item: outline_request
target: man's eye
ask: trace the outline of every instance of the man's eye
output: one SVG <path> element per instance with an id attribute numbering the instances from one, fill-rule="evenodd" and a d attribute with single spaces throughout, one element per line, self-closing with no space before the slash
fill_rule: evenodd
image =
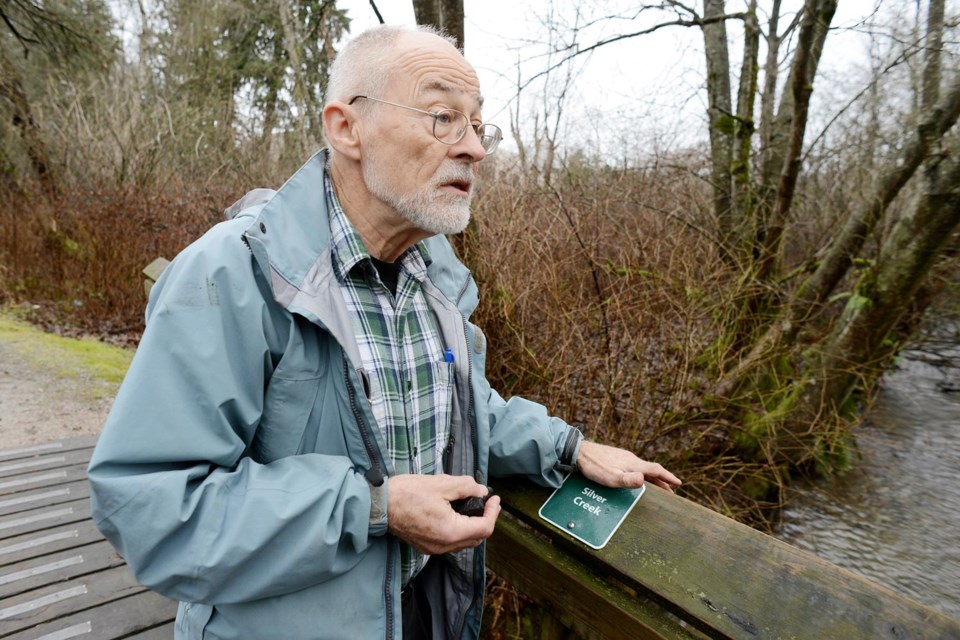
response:
<path id="1" fill-rule="evenodd" d="M 453 115 L 448 111 L 440 111 L 436 116 L 436 121 L 441 124 L 447 125 L 453 123 Z"/>

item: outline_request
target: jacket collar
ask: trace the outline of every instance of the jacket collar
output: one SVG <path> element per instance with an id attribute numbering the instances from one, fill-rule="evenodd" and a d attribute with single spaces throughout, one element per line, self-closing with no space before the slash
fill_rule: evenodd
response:
<path id="1" fill-rule="evenodd" d="M 248 217 L 252 221 L 246 228 L 243 236 L 264 273 L 269 274 L 275 298 L 287 308 L 298 295 L 321 296 L 335 279 L 330 252 L 330 232 L 324 188 L 324 175 L 329 152 L 323 148 L 313 156 L 278 190 L 259 189 L 252 191 L 226 211 L 227 217 Z M 458 260 L 445 236 L 440 235 L 425 239 L 422 244 L 430 261 L 426 277 L 468 317 L 479 302 L 475 295 L 464 296 L 472 279 L 469 270 Z"/>

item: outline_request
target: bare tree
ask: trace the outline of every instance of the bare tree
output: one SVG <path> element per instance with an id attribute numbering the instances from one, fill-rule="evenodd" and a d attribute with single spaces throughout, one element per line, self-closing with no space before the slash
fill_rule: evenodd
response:
<path id="1" fill-rule="evenodd" d="M 648 11 L 668 12 L 673 15 L 641 30 L 605 38 L 592 45 L 565 50 L 540 76 L 596 48 L 672 26 L 699 27 L 703 35 L 706 67 L 705 80 L 713 210 L 718 244 L 734 274 L 734 307 L 726 310 L 728 321 L 718 342 L 720 382 L 716 389 L 727 402 L 723 410 L 734 424 L 761 407 L 767 408 L 751 418 L 753 442 L 744 439 L 743 456 L 760 441 L 769 444 L 772 457 L 798 464 L 811 460 L 826 431 L 838 424 L 838 413 L 858 384 L 872 384 L 890 353 L 890 330 L 900 322 L 957 223 L 957 163 L 946 145 L 960 110 L 960 81 L 951 78 L 943 97 L 935 91 L 942 81 L 941 53 L 945 21 L 944 0 L 930 0 L 923 45 L 904 39 L 898 60 L 878 69 L 878 75 L 923 52 L 924 64 L 916 84 L 922 88 L 912 126 L 899 130 L 900 138 L 861 199 L 851 196 L 845 212 L 832 211 L 828 202 L 820 203 L 821 215 L 837 217 L 840 225 L 827 246 L 788 272 L 783 257 L 788 248 L 797 251 L 789 233 L 798 213 L 797 195 L 811 148 L 823 138 L 806 143 L 811 101 L 838 0 L 810 0 L 787 22 L 779 0 L 770 2 L 765 34 L 758 18 L 758 2 L 750 0 L 742 13 L 728 13 L 724 0 L 704 0 L 702 13 L 676 0 L 666 0 L 658 5 L 643 5 L 635 15 Z M 820 313 L 857 262 L 868 267 L 852 291 L 842 292 L 848 304 L 834 325 Z M 878 231 L 877 224 L 922 167 L 924 184 L 910 214 L 886 219 L 886 227 Z M 738 77 L 730 60 L 727 29 L 733 20 L 742 22 L 744 47 Z M 762 91 L 757 92 L 761 37 L 767 44 Z M 862 132 L 873 150 L 889 148 L 876 143 L 876 130 Z M 804 330 L 814 330 L 820 339 L 800 343 Z M 858 96 L 877 94 L 875 77 Z M 877 238 L 876 255 L 866 240 Z M 780 83 L 782 59 L 787 78 Z M 759 96 L 759 123 L 754 119 Z M 874 127 L 881 116 L 874 111 Z"/>
<path id="2" fill-rule="evenodd" d="M 458 47 L 462 50 L 464 46 L 464 11 L 463 0 L 412 0 L 417 24 L 424 25 L 431 25 L 451 36 L 456 40 Z"/>
<path id="3" fill-rule="evenodd" d="M 828 339 L 818 362 L 810 366 L 809 374 L 797 384 L 804 390 L 779 433 L 778 450 L 791 459 L 810 454 L 812 445 L 802 424 L 818 412 L 841 410 L 854 388 L 877 378 L 896 345 L 887 339 L 913 301 L 915 294 L 940 256 L 943 248 L 960 222 L 960 161 L 940 145 L 944 134 L 960 117 L 960 74 L 955 74 L 946 95 L 939 101 L 944 11 L 944 0 L 931 0 L 928 12 L 922 90 L 919 103 L 925 116 L 915 133 L 910 156 L 901 160 L 907 168 L 890 169 L 899 177 L 922 164 L 921 194 L 912 213 L 898 218 L 880 248 L 874 264 L 863 273 Z M 890 192 L 896 180 L 885 184 Z M 875 216 L 861 222 L 869 223 Z"/>
<path id="4" fill-rule="evenodd" d="M 88 7 L 80 2 L 50 8 L 48 4 L 34 0 L 8 0 L 0 4 L 0 21 L 9 36 L 5 42 L 0 41 L 0 102 L 7 102 L 12 112 L 12 122 L 19 132 L 26 153 L 36 176 L 47 191 L 53 192 L 58 189 L 58 180 L 43 133 L 34 115 L 23 74 L 16 60 L 26 60 L 32 51 L 56 63 L 101 56 L 104 41 L 93 38 L 85 33 L 84 16 L 89 20 L 101 20 L 103 7 Z"/>

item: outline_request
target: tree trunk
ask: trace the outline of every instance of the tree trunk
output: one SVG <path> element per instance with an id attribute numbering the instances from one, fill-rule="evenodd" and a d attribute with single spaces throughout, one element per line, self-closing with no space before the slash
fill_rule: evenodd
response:
<path id="1" fill-rule="evenodd" d="M 792 345 L 798 334 L 819 309 L 849 270 L 867 238 L 889 205 L 917 170 L 925 157 L 960 117 L 960 75 L 947 94 L 921 122 L 912 138 L 899 156 L 889 162 L 884 170 L 875 190 L 848 219 L 814 272 L 800 287 L 788 307 L 753 346 L 750 352 L 717 388 L 720 395 L 730 395 L 746 383 L 746 376 L 770 355 Z"/>
<path id="2" fill-rule="evenodd" d="M 451 36 L 456 40 L 458 48 L 463 50 L 464 44 L 464 11 L 463 0 L 413 0 L 416 22 L 420 25 L 431 25 Z"/>
<path id="3" fill-rule="evenodd" d="M 933 108 L 939 96 L 939 90 L 941 78 L 941 54 L 943 39 L 945 4 L 945 0 L 931 0 L 929 6 L 928 21 L 924 60 L 923 83 L 921 101 L 922 113 L 926 113 Z"/>
<path id="4" fill-rule="evenodd" d="M 760 137 L 760 155 L 762 168 L 773 166 L 774 161 L 769 159 L 773 146 L 777 83 L 779 75 L 779 51 L 781 39 L 779 32 L 780 0 L 774 0 L 768 24 L 767 41 L 767 54 L 764 69 L 764 87 L 761 96 Z M 762 180 L 761 184 L 772 184 L 772 177 L 766 175 L 770 170 L 763 170 L 761 174 Z"/>
<path id="5" fill-rule="evenodd" d="M 294 22 L 293 12 L 290 4 L 292 0 L 277 0 L 280 20 L 283 32 L 283 41 L 294 78 L 293 96 L 295 104 L 303 111 L 298 119 L 300 151 L 301 155 L 307 155 L 314 146 L 314 141 L 310 139 L 309 131 L 319 131 L 320 127 L 312 97 L 312 93 L 307 85 L 301 65 L 301 41 L 297 27 Z"/>
<path id="6" fill-rule="evenodd" d="M 733 394 L 745 384 L 751 371 L 769 356 L 791 346 L 802 329 L 817 312 L 849 270 L 871 232 L 890 204 L 917 170 L 928 155 L 938 144 L 960 117 L 960 76 L 957 76 L 944 96 L 922 118 L 912 138 L 908 141 L 900 155 L 886 165 L 874 191 L 848 219 L 814 272 L 799 288 L 788 307 L 753 346 L 750 352 L 718 387 L 718 393 L 725 395 Z M 937 83 L 924 88 L 923 104 L 933 104 L 939 92 Z M 935 33 L 927 38 L 931 46 L 940 40 Z M 928 60 L 928 64 L 940 65 L 937 60 Z M 942 12 L 939 29 L 942 34 Z M 932 6 L 931 14 L 936 17 L 936 12 Z"/>
<path id="7" fill-rule="evenodd" d="M 736 252 L 749 257 L 749 250 L 753 211 L 754 194 L 751 180 L 752 142 L 755 130 L 754 109 L 757 90 L 758 60 L 760 32 L 756 14 L 757 4 L 756 0 L 751 1 L 744 20 L 744 51 L 740 74 L 740 83 L 737 101 L 737 114 L 733 145 L 735 154 L 732 165 L 732 173 L 734 190 L 732 211 L 733 239 L 736 243 Z"/>
<path id="8" fill-rule="evenodd" d="M 770 145 L 765 151 L 765 159 L 754 217 L 757 239 L 751 256 L 753 263 L 748 282 L 750 286 L 743 294 L 742 301 L 737 310 L 737 316 L 727 336 L 728 353 L 738 357 L 756 342 L 757 331 L 770 321 L 771 288 L 770 281 L 778 264 L 785 230 L 801 166 L 802 147 L 807 121 L 808 107 L 823 46 L 838 0 L 806 0 L 796 49 L 787 85 L 773 126 L 770 130 Z M 771 165 L 780 161 L 780 173 L 776 189 L 772 188 Z"/>
<path id="9" fill-rule="evenodd" d="M 34 119 L 30 105 L 24 90 L 20 72 L 6 55 L 4 48 L 0 48 L 0 97 L 9 101 L 13 108 L 13 123 L 18 130 L 35 173 L 41 184 L 47 192 L 54 193 L 59 189 L 53 170 L 46 143 L 43 139 L 39 126 Z"/>
<path id="10" fill-rule="evenodd" d="M 735 122 L 731 105 L 731 91 L 728 47 L 725 21 L 719 18 L 725 14 L 724 0 L 704 0 L 703 31 L 706 58 L 708 106 L 707 113 L 709 127 L 714 213 L 717 224 L 720 246 L 728 249 L 736 244 L 732 241 L 735 236 L 736 228 L 732 206 L 732 168 Z M 733 258 L 729 251 L 725 251 L 729 261 Z"/>
<path id="11" fill-rule="evenodd" d="M 793 200 L 801 165 L 801 156 L 803 140 L 807 123 L 809 103 L 817 70 L 828 30 L 837 6 L 837 0 L 807 0 L 787 92 L 792 96 L 792 115 L 787 143 L 775 198 L 767 226 L 756 273 L 757 280 L 764 281 L 772 274 L 782 246 L 783 234 Z"/>
<path id="12" fill-rule="evenodd" d="M 883 367 L 894 350 L 885 343 L 891 331 L 901 319 L 923 281 L 940 256 L 942 250 L 960 221 L 960 161 L 945 156 L 929 168 L 928 189 L 918 204 L 914 215 L 900 218 L 882 247 L 874 268 L 864 274 L 851 297 L 824 350 L 820 365 L 809 378 L 799 384 L 802 390 L 788 419 L 777 432 L 777 453 L 790 462 L 802 462 L 816 454 L 816 441 L 810 438 L 809 427 L 813 420 L 827 412 L 841 412 L 854 389 L 861 385 L 869 388 L 883 371 Z"/>
<path id="13" fill-rule="evenodd" d="M 808 366 L 810 372 L 797 381 L 775 415 L 790 415 L 777 426 L 776 455 L 795 464 L 822 454 L 824 447 L 809 426 L 823 416 L 844 416 L 852 392 L 859 386 L 870 390 L 895 348 L 888 338 L 913 302 L 916 293 L 939 258 L 945 245 L 960 221 L 960 161 L 938 148 L 938 143 L 960 114 L 960 77 L 955 78 L 951 91 L 939 103 L 939 74 L 943 27 L 943 0 L 931 0 L 926 36 L 926 56 L 920 103 L 926 107 L 914 140 L 907 146 L 906 155 L 881 182 L 880 204 L 867 203 L 868 223 L 874 224 L 886 206 L 922 161 L 924 165 L 922 194 L 912 214 L 897 219 L 881 246 L 875 264 L 862 275 L 839 320 L 833 328 L 820 357 Z M 858 251 L 864 234 L 853 237 Z M 826 293 L 820 289 L 812 292 L 822 300 Z M 796 328 L 790 328 L 784 335 L 796 335 Z M 802 305 L 795 305 L 794 314 L 802 310 Z M 808 310 L 814 310 L 808 297 Z M 847 254 L 847 264 L 854 254 Z"/>

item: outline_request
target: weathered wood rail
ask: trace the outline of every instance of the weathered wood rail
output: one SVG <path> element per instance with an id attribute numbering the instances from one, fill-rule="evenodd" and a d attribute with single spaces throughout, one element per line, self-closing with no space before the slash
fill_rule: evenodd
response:
<path id="1" fill-rule="evenodd" d="M 960 639 L 960 623 L 847 571 L 676 496 L 651 487 L 604 550 L 593 551 L 543 523 L 536 514 L 549 492 L 532 486 L 502 482 L 494 487 L 504 499 L 505 511 L 488 546 L 488 566 L 542 605 L 556 625 L 542 628 L 542 638 L 561 638 L 569 630 L 584 638 L 790 638 L 828 639 Z M 0 451 L 0 640 L 110 640 L 122 638 L 157 640 L 172 638 L 176 604 L 139 586 L 122 560 L 91 523 L 85 470 L 96 439 L 82 438 Z"/>
<path id="2" fill-rule="evenodd" d="M 546 609 L 556 621 L 582 638 L 699 638 L 848 640 L 863 639 L 960 639 L 960 622 L 810 554 L 693 503 L 651 486 L 607 546 L 597 552 L 573 540 L 539 519 L 537 511 L 549 495 L 548 490 L 502 482 L 493 486 L 504 499 L 505 511 L 488 546 L 488 566 Z M 561 635 L 555 630 L 547 638 Z"/>
<path id="3" fill-rule="evenodd" d="M 156 640 L 172 638 L 176 604 L 138 585 L 120 557 L 91 522 L 86 468 L 96 439 L 89 437 L 0 451 L 0 638 L 12 640 L 111 640 L 121 638 Z"/>

